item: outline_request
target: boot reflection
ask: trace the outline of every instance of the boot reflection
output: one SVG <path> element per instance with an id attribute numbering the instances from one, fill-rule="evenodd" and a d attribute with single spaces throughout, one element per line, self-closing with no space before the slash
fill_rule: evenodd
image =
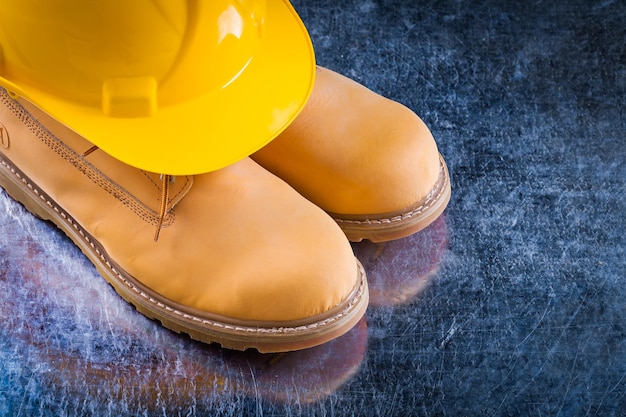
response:
<path id="1" fill-rule="evenodd" d="M 262 354 L 255 350 L 250 350 L 245 352 L 225 351 L 224 357 L 229 366 L 234 368 L 242 377 L 235 388 L 266 399 L 288 403 L 311 403 L 331 395 L 353 376 L 359 369 L 364 358 L 367 346 L 368 331 L 365 317 L 354 328 L 344 335 L 323 345 L 300 351 L 274 354 Z"/>
<path id="2" fill-rule="evenodd" d="M 387 242 L 375 243 L 364 241 L 352 244 L 356 256 L 361 261 L 367 272 L 370 295 L 370 306 L 390 306 L 408 303 L 424 291 L 436 276 L 444 252 L 448 246 L 448 233 L 444 214 L 425 229 L 406 238 Z"/>
<path id="3" fill-rule="evenodd" d="M 167 330 L 131 310 L 97 274 L 92 266 L 67 239 L 50 225 L 32 218 L 20 208 L 0 194 L 0 208 L 6 204 L 0 215 L 0 280 L 4 289 L 0 293 L 0 358 L 0 392 L 7 393 L 6 411 L 20 411 L 27 415 L 45 410 L 55 414 L 98 414 L 105 409 L 108 414 L 182 413 L 191 406 L 196 410 L 211 410 L 231 407 L 235 415 L 238 407 L 255 401 L 311 403 L 325 398 L 337 390 L 359 370 L 367 348 L 368 330 L 364 319 L 345 335 L 321 346 L 295 352 L 266 355 L 254 351 L 238 352 L 196 342 Z"/>
<path id="4" fill-rule="evenodd" d="M 300 351 L 276 354 L 262 354 L 252 350 L 243 352 L 227 350 L 212 346 L 206 346 L 190 340 L 150 351 L 142 344 L 133 345 L 121 358 L 121 352 L 111 355 L 86 355 L 81 352 L 50 349 L 49 345 L 33 339 L 21 339 L 23 349 L 29 350 L 30 358 L 47 369 L 37 377 L 39 389 L 36 401 L 67 402 L 74 404 L 89 404 L 88 408 L 97 411 L 104 408 L 139 409 L 150 411 L 183 409 L 191 403 L 200 404 L 202 408 L 219 408 L 228 403 L 233 404 L 245 402 L 245 397 L 259 401 L 301 405 L 313 403 L 333 394 L 359 370 L 366 350 L 367 327 L 364 319 L 345 335 L 323 345 Z M 145 343 L 153 342 L 144 338 Z"/>

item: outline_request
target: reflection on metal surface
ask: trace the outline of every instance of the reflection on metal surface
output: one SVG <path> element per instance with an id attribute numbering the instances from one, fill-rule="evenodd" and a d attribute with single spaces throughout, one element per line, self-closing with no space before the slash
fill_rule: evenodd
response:
<path id="1" fill-rule="evenodd" d="M 9 414 L 21 407 L 64 410 L 68 412 L 101 414 L 102 410 L 125 410 L 130 413 L 184 410 L 194 404 L 195 409 L 217 409 L 252 400 L 289 405 L 315 402 L 335 392 L 359 370 L 367 348 L 368 330 L 364 319 L 352 330 L 338 339 L 312 349 L 280 354 L 261 354 L 255 351 L 238 352 L 196 342 L 167 330 L 136 312 L 111 289 L 71 242 L 49 224 L 36 219 L 0 192 L 0 286 L 0 316 L 0 403 L 8 399 L 4 406 Z M 2 394 L 15 391 L 15 397 Z"/>
<path id="2" fill-rule="evenodd" d="M 353 243 L 354 252 L 363 264 L 368 275 L 368 282 L 370 293 L 370 305 L 377 306 L 389 306 L 403 304 L 409 302 L 422 293 L 436 275 L 443 253 L 448 248 L 448 234 L 444 214 L 425 229 L 409 237 L 394 241 L 379 243 L 374 243 L 367 241 Z"/>

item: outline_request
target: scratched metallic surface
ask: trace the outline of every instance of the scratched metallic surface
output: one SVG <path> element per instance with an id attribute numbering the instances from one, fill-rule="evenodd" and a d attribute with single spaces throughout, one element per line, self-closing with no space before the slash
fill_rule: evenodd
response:
<path id="1" fill-rule="evenodd" d="M 35 219 L 3 192 L 0 196 L 0 415 L 37 416 L 61 415 L 380 416 L 484 415 L 501 416 L 626 416 L 626 137 L 626 2 L 574 0 L 567 2 L 427 1 L 299 0 L 294 3 L 310 31 L 320 64 L 346 74 L 376 91 L 400 101 L 419 113 L 431 128 L 451 171 L 453 194 L 448 210 L 435 224 L 415 236 L 386 244 L 356 243 L 353 248 L 368 270 L 373 301 L 364 321 L 345 336 L 319 348 L 281 355 L 238 353 L 196 343 L 168 331 L 132 310 L 99 276 L 75 246 L 51 225 Z"/>

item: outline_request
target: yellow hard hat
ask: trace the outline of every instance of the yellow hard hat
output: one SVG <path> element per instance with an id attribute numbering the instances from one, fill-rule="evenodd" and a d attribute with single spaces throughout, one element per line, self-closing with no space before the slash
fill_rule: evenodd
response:
<path id="1" fill-rule="evenodd" d="M 307 31 L 288 0 L 2 0 L 0 11 L 0 85 L 13 94 L 25 98 L 106 152 L 128 164 L 149 171 L 175 175 L 190 175 L 219 169 L 253 153 L 274 138 L 296 117 L 310 95 L 315 77 L 315 57 Z"/>

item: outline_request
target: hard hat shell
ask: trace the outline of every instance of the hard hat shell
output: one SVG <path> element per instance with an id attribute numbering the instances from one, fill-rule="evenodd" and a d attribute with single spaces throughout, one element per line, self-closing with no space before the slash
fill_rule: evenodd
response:
<path id="1" fill-rule="evenodd" d="M 149 171 L 177 175 L 199 174 L 222 168 L 258 150 L 282 131 L 299 113 L 311 93 L 315 75 L 315 58 L 308 33 L 291 4 L 285 0 L 3 0 L 0 9 L 0 85 L 13 94 L 25 98 L 106 152 L 128 164 Z"/>

